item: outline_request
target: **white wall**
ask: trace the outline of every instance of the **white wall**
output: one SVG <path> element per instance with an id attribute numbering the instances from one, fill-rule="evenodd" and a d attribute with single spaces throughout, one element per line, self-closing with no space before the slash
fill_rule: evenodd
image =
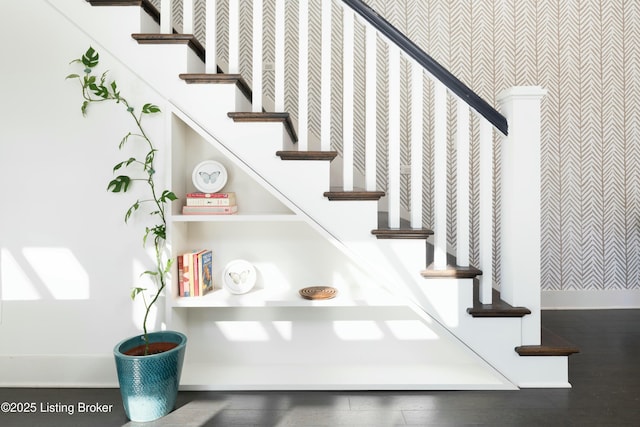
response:
<path id="1" fill-rule="evenodd" d="M 82 71 L 69 65 L 70 60 L 79 57 L 91 43 L 87 36 L 71 25 L 43 0 L 25 2 L 4 2 L 0 22 L 2 70 L 0 108 L 0 182 L 2 206 L 0 213 L 0 290 L 1 294 L 0 355 L 76 354 L 108 355 L 117 341 L 138 331 L 140 326 L 140 312 L 129 299 L 129 288 L 141 284 L 138 275 L 152 265 L 147 254 L 142 248 L 142 231 L 139 224 L 124 225 L 124 213 L 132 201 L 128 196 L 114 195 L 106 191 L 113 165 L 129 156 L 119 152 L 116 147 L 129 128 L 110 123 L 123 114 L 119 105 L 102 105 L 89 111 L 89 119 L 84 119 L 80 113 L 81 99 L 77 82 L 65 81 L 66 74 Z M 116 79 L 121 78 L 122 93 L 137 105 L 147 102 L 162 103 L 161 99 L 104 53 L 102 57 Z M 150 123 L 155 135 L 161 138 L 165 123 L 159 118 Z"/>

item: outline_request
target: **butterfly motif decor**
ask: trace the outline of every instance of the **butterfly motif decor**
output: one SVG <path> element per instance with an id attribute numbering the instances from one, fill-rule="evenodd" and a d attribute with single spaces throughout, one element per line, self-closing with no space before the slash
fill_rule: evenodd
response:
<path id="1" fill-rule="evenodd" d="M 198 191 L 206 193 L 215 193 L 220 191 L 225 185 L 228 177 L 226 168 L 219 162 L 212 160 L 207 160 L 198 164 L 194 169 L 192 175 L 192 180 L 195 187 Z"/>
<path id="2" fill-rule="evenodd" d="M 209 173 L 202 171 L 199 174 L 203 181 L 208 184 L 212 184 L 217 180 L 221 173 L 220 171 L 216 171 Z"/>
<path id="3" fill-rule="evenodd" d="M 253 265 L 244 260 L 239 259 L 229 262 L 225 267 L 223 275 L 223 285 L 226 290 L 233 294 L 243 294 L 249 292 L 255 286 L 256 280 L 256 271 Z"/>
<path id="4" fill-rule="evenodd" d="M 250 273 L 250 270 L 246 270 L 239 273 L 235 272 L 229 272 L 229 275 L 235 284 L 244 284 L 246 281 Z"/>

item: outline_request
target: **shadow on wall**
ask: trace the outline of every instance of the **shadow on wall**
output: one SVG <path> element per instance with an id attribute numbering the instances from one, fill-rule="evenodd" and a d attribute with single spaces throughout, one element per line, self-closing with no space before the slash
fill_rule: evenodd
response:
<path id="1" fill-rule="evenodd" d="M 85 267 L 71 249 L 63 247 L 27 247 L 13 250 L 5 247 L 0 249 L 0 300 L 4 302 L 83 301 L 95 300 L 105 293 L 91 288 L 98 285 L 99 280 L 92 279 L 91 275 L 101 275 L 100 271 L 90 273 L 87 269 L 96 266 Z M 134 258 L 130 269 L 120 269 L 131 277 L 115 287 L 123 290 L 104 289 L 116 298 L 127 297 L 127 287 L 140 286 L 154 289 L 154 285 L 150 283 L 146 285 L 139 275 L 146 270 L 143 262 Z M 142 299 L 131 301 L 131 322 L 137 328 L 141 326 L 144 313 Z M 155 329 L 159 328 L 162 316 L 158 316 L 157 309 L 150 312 L 150 325 Z"/>
<path id="2" fill-rule="evenodd" d="M 57 248 L 32 247 L 13 252 L 6 248 L 1 248 L 0 259 L 0 279 L 2 300 L 7 301 L 48 300 L 88 300 L 90 296 L 90 282 L 88 273 L 70 249 L 61 247 Z"/>

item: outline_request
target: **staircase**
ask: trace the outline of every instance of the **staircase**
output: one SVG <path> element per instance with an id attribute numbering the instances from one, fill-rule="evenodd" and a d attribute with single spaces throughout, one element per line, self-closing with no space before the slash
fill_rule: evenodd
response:
<path id="1" fill-rule="evenodd" d="M 513 88 L 501 97 L 505 118 L 359 0 L 298 2 L 298 80 L 285 83 L 285 58 L 288 52 L 285 32 L 286 1 L 253 1 L 252 62 L 243 65 L 238 56 L 242 24 L 239 1 L 207 1 L 207 46 L 214 46 L 223 33 L 229 42 L 225 58 L 193 37 L 193 1 L 183 1 L 182 8 L 182 33 L 175 32 L 170 13 L 160 13 L 148 0 L 47 0 L 50 4 L 159 92 L 177 112 L 221 144 L 231 156 L 264 180 L 315 228 L 361 266 L 381 278 L 387 290 L 406 299 L 406 306 L 437 323 L 516 387 L 568 387 L 568 356 L 578 350 L 554 338 L 548 345 L 540 328 L 539 277 L 539 220 L 531 206 L 539 196 L 539 171 L 535 171 L 539 139 L 539 100 L 543 93 L 539 88 Z M 322 16 L 322 53 L 320 122 L 316 130 L 311 122 L 308 24 L 313 16 Z M 273 92 L 264 90 L 262 50 L 263 16 L 263 7 L 275 8 L 275 33 Z M 508 178 L 501 187 L 501 253 L 499 262 L 494 261 L 494 140 L 502 144 L 501 173 Z M 365 69 L 364 124 L 354 118 L 358 100 L 352 56 L 359 48 L 367 52 Z M 341 103 L 331 99 L 332 38 L 340 33 L 342 45 Z M 380 80 L 388 80 L 388 122 L 381 126 L 376 100 L 381 95 Z M 412 128 L 405 145 L 401 144 L 401 111 L 406 101 Z M 411 70 L 411 100 L 400 99 L 401 69 Z M 473 188 L 470 184 L 472 146 L 478 149 L 480 184 Z M 298 92 L 295 114 L 284 111 L 290 85 Z M 532 176 L 512 177 L 531 170 L 538 176 L 532 191 L 524 191 L 519 180 L 530 182 Z M 469 199 L 479 198 L 478 218 L 472 217 Z M 331 123 L 340 119 L 341 136 L 337 142 Z M 366 141 L 354 141 L 356 128 L 364 128 Z M 388 74 L 379 80 L 376 71 L 385 60 Z M 221 2 L 225 4 L 226 19 L 214 16 Z M 171 10 L 172 0 L 162 0 L 162 10 Z M 449 181 L 450 169 L 456 169 L 455 187 Z M 359 35 L 364 34 L 364 46 L 354 47 Z M 401 164 L 402 150 L 410 159 L 410 165 Z M 472 231 L 469 224 L 477 219 L 479 225 Z M 455 164 L 447 151 L 454 147 Z M 409 198 L 409 206 L 401 206 L 403 197 Z M 243 77 L 248 66 L 252 80 Z M 429 189 L 429 197 L 423 197 L 425 184 Z M 382 126 L 386 138 L 376 132 Z M 470 265 L 474 257 L 479 268 Z M 214 23 L 227 22 L 224 28 Z"/>

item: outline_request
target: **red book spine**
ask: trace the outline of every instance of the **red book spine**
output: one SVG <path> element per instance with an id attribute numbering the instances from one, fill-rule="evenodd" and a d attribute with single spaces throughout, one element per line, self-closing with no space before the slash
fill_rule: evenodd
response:
<path id="1" fill-rule="evenodd" d="M 178 292 L 178 296 L 184 296 L 183 294 L 183 290 L 182 281 L 184 273 L 183 266 L 183 255 L 179 255 L 175 258 L 177 258 L 177 280 L 174 282 L 177 284 Z"/>
<path id="2" fill-rule="evenodd" d="M 194 291 L 193 296 L 199 296 L 199 254 L 200 253 L 196 252 L 193 255 L 193 263 Z"/>
<path id="3" fill-rule="evenodd" d="M 182 291 L 182 295 L 186 297 L 191 296 L 190 291 L 190 271 L 189 258 L 189 254 L 183 254 L 183 275 L 181 281 Z"/>
<path id="4" fill-rule="evenodd" d="M 192 198 L 229 198 L 233 196 L 233 193 L 208 193 L 198 192 L 194 192 L 192 193 L 188 193 L 185 197 Z"/>

